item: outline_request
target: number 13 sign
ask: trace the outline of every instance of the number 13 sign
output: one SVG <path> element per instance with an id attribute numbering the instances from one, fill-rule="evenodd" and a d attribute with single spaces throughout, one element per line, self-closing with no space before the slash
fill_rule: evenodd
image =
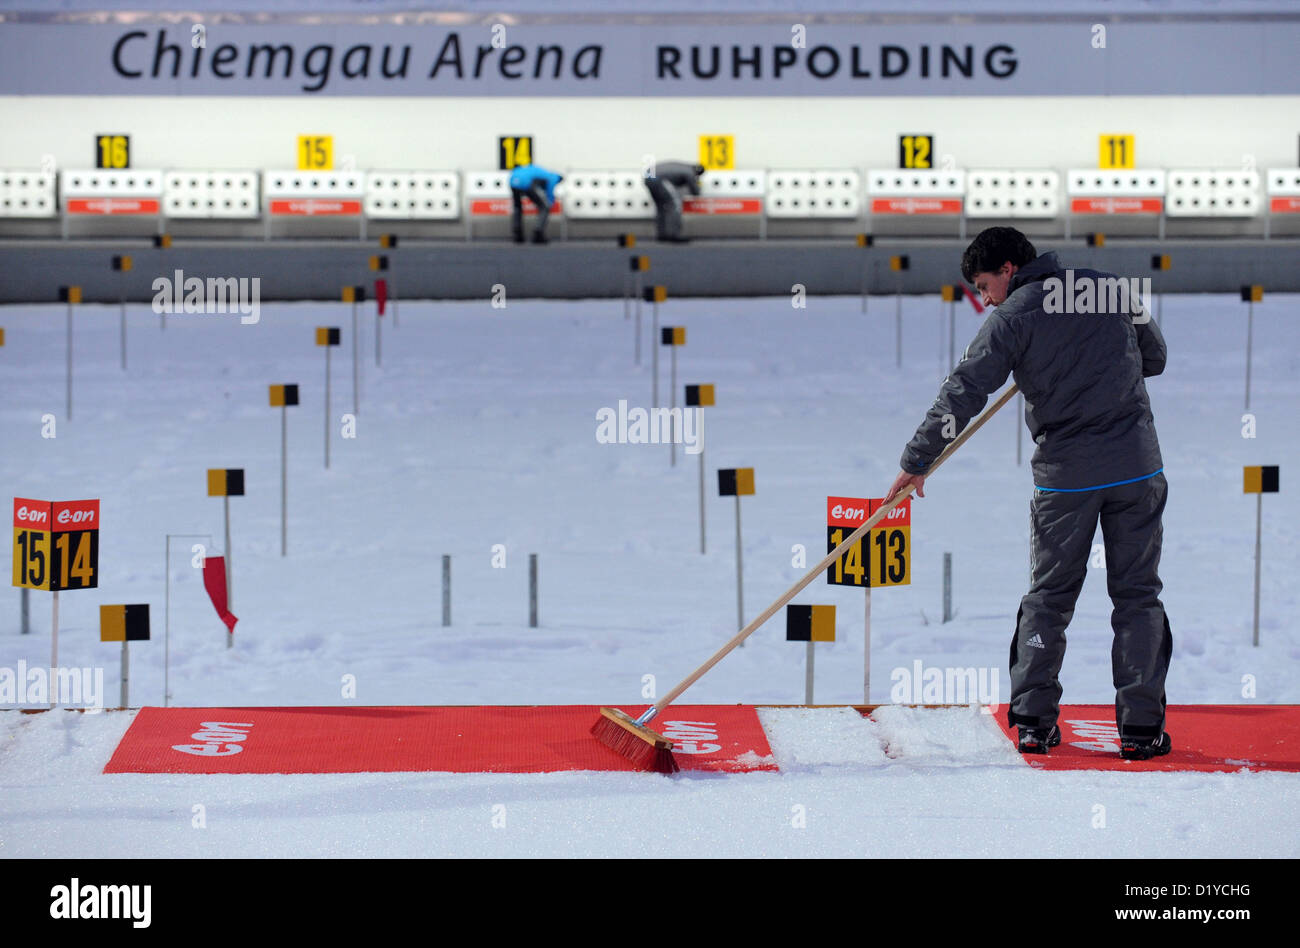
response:
<path id="1" fill-rule="evenodd" d="M 98 567 L 99 500 L 56 502 L 14 498 L 13 586 L 50 591 L 97 587 Z"/>
<path id="2" fill-rule="evenodd" d="M 852 586 L 864 588 L 910 584 L 910 496 L 896 507 L 862 539 L 827 569 L 827 584 Z M 884 504 L 884 499 L 833 497 L 827 499 L 827 553 L 831 551 Z M 864 541 L 867 545 L 866 557 L 863 551 Z"/>

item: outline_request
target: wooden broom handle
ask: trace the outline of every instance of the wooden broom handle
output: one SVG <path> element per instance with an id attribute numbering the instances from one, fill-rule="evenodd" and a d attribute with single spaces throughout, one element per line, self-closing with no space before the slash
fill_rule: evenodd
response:
<path id="1" fill-rule="evenodd" d="M 775 601 L 723 646 L 706 662 L 655 704 L 651 710 L 638 719 L 639 723 L 647 721 L 674 701 L 694 683 L 808 585 L 914 491 L 914 485 L 908 485 L 897 493 L 892 500 L 879 509 Z M 993 404 L 948 445 L 930 467 L 925 476 L 929 476 L 968 439 L 996 412 L 1018 392 L 1018 387 L 1013 382 Z"/>

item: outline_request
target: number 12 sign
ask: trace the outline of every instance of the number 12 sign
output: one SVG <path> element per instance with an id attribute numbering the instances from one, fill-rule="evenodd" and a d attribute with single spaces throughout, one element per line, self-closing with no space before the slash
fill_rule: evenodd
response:
<path id="1" fill-rule="evenodd" d="M 14 498 L 13 586 L 50 591 L 98 587 L 99 500 L 56 502 Z"/>
<path id="2" fill-rule="evenodd" d="M 862 539 L 827 569 L 827 584 L 853 586 L 863 588 L 910 584 L 910 496 L 896 507 Z M 886 502 L 882 499 L 867 499 L 830 496 L 827 500 L 827 514 L 828 554 Z M 868 545 L 864 556 L 864 541 Z"/>

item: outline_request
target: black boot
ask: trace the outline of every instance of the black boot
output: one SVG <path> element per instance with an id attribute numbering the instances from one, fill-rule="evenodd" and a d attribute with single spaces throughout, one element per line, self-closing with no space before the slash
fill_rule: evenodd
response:
<path id="1" fill-rule="evenodd" d="M 1020 726 L 1019 731 L 1018 751 L 1023 754 L 1029 753 L 1047 754 L 1050 747 L 1054 747 L 1060 744 L 1061 738 L 1059 727 L 1054 725 L 1049 729 Z"/>
<path id="2" fill-rule="evenodd" d="M 1166 755 L 1172 750 L 1172 741 L 1167 732 L 1162 732 L 1160 739 L 1126 737 L 1121 739 L 1121 757 L 1126 760 L 1147 760 L 1153 757 Z"/>

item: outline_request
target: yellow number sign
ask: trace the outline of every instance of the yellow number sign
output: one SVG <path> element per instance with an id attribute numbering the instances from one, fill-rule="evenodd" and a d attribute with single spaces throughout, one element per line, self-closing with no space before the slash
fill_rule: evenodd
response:
<path id="1" fill-rule="evenodd" d="M 333 170 L 333 136 L 311 135 L 299 135 L 298 139 L 297 156 L 297 170 Z"/>
<path id="2" fill-rule="evenodd" d="M 1099 154 L 1098 165 L 1099 169 L 1131 169 L 1135 167 L 1135 136 L 1131 134 L 1121 134 L 1107 133 L 1101 135 L 1099 141 Z"/>
<path id="3" fill-rule="evenodd" d="M 130 151 L 129 136 L 121 134 L 101 134 L 96 136 L 96 169 L 126 169 L 130 167 Z"/>
<path id="4" fill-rule="evenodd" d="M 706 170 L 734 170 L 734 135 L 701 135 L 699 139 L 699 162 Z"/>

